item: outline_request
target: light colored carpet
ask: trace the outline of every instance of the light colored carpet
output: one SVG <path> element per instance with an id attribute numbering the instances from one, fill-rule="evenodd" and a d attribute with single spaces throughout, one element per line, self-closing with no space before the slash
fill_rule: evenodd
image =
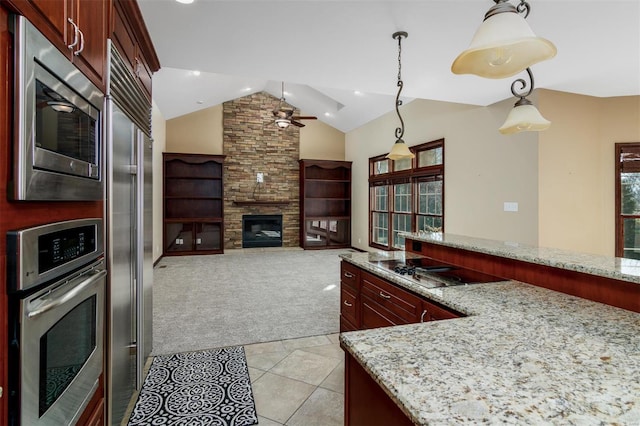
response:
<path id="1" fill-rule="evenodd" d="M 339 254 L 351 250 L 236 250 L 221 255 L 164 257 L 154 270 L 153 305 L 153 355 L 165 354 L 335 333 L 339 332 Z"/>

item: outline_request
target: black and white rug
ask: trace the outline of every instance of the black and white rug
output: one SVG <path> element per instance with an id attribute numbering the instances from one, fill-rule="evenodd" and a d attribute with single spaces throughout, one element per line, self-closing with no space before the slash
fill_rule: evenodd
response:
<path id="1" fill-rule="evenodd" d="M 154 358 L 129 421 L 128 426 L 146 425 L 187 426 L 245 426 L 254 425 L 258 422 L 244 350 L 242 346 L 158 356 Z"/>

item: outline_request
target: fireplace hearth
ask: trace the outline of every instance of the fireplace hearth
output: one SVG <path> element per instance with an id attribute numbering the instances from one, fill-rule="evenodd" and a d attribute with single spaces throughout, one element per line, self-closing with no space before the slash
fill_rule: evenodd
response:
<path id="1" fill-rule="evenodd" d="M 282 215 L 242 215 L 242 248 L 269 247 L 282 247 Z"/>

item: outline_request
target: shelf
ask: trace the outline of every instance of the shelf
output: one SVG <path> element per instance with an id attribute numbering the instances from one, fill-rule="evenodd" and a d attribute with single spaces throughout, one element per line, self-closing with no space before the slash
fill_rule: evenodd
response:
<path id="1" fill-rule="evenodd" d="M 323 216 L 306 216 L 304 220 L 311 221 L 334 220 L 349 220 L 351 216 L 347 215 L 343 215 L 329 216 L 325 215 Z"/>
<path id="2" fill-rule="evenodd" d="M 180 179 L 199 180 L 222 180 L 222 176 L 195 176 L 195 177 L 184 175 L 170 175 L 165 177 L 165 178 L 170 180 L 173 179 Z"/>
<path id="3" fill-rule="evenodd" d="M 292 202 L 288 200 L 249 200 L 239 201 L 235 200 L 237 201 L 233 201 L 233 204 L 239 206 L 273 206 L 288 205 Z"/>
<path id="4" fill-rule="evenodd" d="M 344 197 L 321 197 L 307 196 L 306 201 L 316 200 L 343 201 L 350 201 L 351 199 L 352 198 Z"/>
<path id="5" fill-rule="evenodd" d="M 164 220 L 165 223 L 184 223 L 188 222 L 209 223 L 219 223 L 223 222 L 223 218 L 201 217 L 165 217 Z"/>
<path id="6" fill-rule="evenodd" d="M 351 183 L 351 181 L 347 179 L 325 179 L 309 178 L 305 180 L 308 182 L 331 183 Z"/>
<path id="7" fill-rule="evenodd" d="M 186 195 L 184 196 L 165 196 L 164 199 L 167 200 L 182 200 L 186 199 L 191 200 L 222 200 L 223 198 L 224 197 L 219 197 L 197 196 L 192 196 Z"/>

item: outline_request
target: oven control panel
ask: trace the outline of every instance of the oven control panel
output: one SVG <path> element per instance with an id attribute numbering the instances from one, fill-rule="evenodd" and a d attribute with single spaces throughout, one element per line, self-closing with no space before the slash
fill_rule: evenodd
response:
<path id="1" fill-rule="evenodd" d="M 104 252 L 102 219 L 98 218 L 72 220 L 48 224 L 26 229 L 7 232 L 7 287 L 8 292 L 24 291 L 40 285 L 63 274 L 74 270 L 102 256 Z"/>

